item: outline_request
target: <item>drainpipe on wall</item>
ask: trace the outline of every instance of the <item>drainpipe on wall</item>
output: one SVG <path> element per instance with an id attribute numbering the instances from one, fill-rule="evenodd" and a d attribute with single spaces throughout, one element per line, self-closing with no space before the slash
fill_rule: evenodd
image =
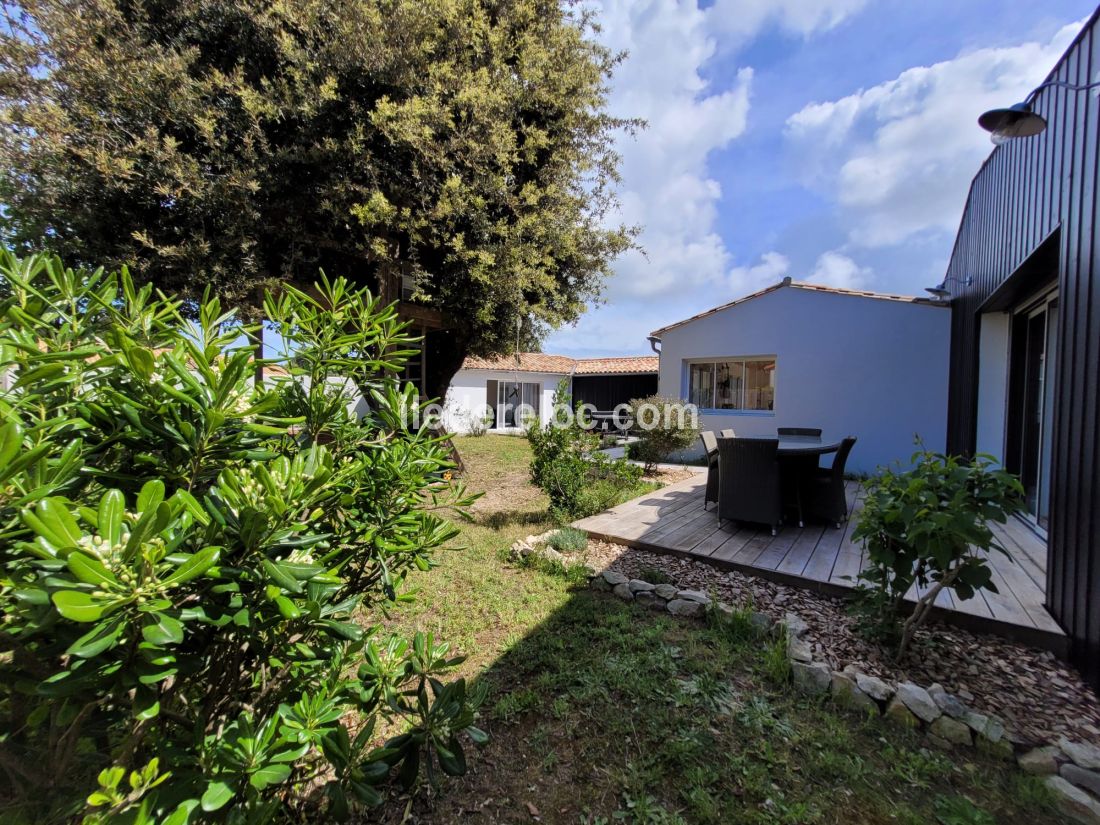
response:
<path id="1" fill-rule="evenodd" d="M 660 355 L 661 351 L 658 345 L 661 343 L 661 338 L 654 336 L 649 336 L 647 339 L 650 345 L 653 352 Z"/>

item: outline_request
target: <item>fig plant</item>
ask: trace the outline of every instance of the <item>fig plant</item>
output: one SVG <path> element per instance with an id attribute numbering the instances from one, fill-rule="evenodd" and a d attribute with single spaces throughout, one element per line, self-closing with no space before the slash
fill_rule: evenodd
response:
<path id="1" fill-rule="evenodd" d="M 274 381 L 256 386 L 249 330 L 210 297 L 191 307 L 135 284 L 127 272 L 71 270 L 49 256 L 16 257 L 0 252 L 0 527 L 0 773 L 8 821 L 80 818 L 89 823 L 251 823 L 312 817 L 341 818 L 382 801 L 391 779 L 411 787 L 422 776 L 463 773 L 465 742 L 485 739 L 473 723 L 483 693 L 445 675 L 459 660 L 430 636 L 394 640 L 361 623 L 366 610 L 399 600 L 407 573 L 431 568 L 433 552 L 457 533 L 447 514 L 462 513 L 471 498 L 450 478 L 448 453 L 426 423 L 415 423 L 422 402 L 396 379 L 411 341 L 393 308 L 340 280 L 323 279 L 309 292 L 286 286 L 265 304 L 268 320 L 290 351 Z M 358 397 L 368 400 L 365 415 L 354 410 Z"/>

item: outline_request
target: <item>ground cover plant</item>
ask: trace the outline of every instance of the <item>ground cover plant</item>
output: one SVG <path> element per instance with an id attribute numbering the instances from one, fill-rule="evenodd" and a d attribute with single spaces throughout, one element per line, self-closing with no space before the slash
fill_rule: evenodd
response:
<path id="1" fill-rule="evenodd" d="M 389 638 L 352 621 L 358 610 L 395 601 L 409 571 L 431 569 L 432 551 L 456 535 L 445 515 L 470 503 L 449 476 L 447 452 L 427 429 L 406 426 L 416 395 L 394 381 L 409 341 L 393 309 L 339 281 L 324 280 L 308 293 L 287 287 L 266 303 L 266 315 L 293 351 L 288 378 L 268 387 L 255 387 L 250 347 L 240 347 L 242 328 L 211 298 L 193 307 L 198 325 L 183 320 L 181 303 L 135 287 L 127 274 L 67 270 L 53 257 L 0 255 L 0 364 L 12 385 L 0 398 L 0 634 L 0 775 L 3 822 L 171 823 L 336 819 L 381 802 L 387 776 L 405 785 L 465 770 L 463 747 L 485 737 L 471 724 L 482 693 L 444 675 L 457 661 L 431 633 Z M 372 409 L 363 420 L 348 412 L 351 392 L 365 393 Z M 393 733 L 383 747 L 376 740 L 382 727 Z"/>
<path id="2" fill-rule="evenodd" d="M 882 638 L 898 642 L 898 656 L 903 656 L 917 628 L 926 620 L 939 592 L 946 588 L 965 601 L 982 589 L 998 592 L 988 561 L 988 552 L 1009 553 L 997 541 L 989 524 L 1001 524 L 1024 507 L 1023 487 L 1016 477 L 1000 468 L 991 456 L 979 455 L 969 460 L 922 450 L 912 455 L 910 469 L 887 468 L 864 482 L 865 495 L 862 511 L 852 537 L 866 547 L 869 563 L 859 577 L 865 586 L 856 605 L 865 614 L 869 631 Z M 914 609 L 906 613 L 904 597 L 914 584 L 923 589 Z"/>
<path id="3" fill-rule="evenodd" d="M 549 527 L 548 498 L 525 478 L 531 454 L 524 440 L 490 435 L 479 439 L 457 438 L 472 489 L 485 492 L 452 549 L 439 555 L 440 567 L 417 579 L 418 600 L 390 611 L 386 626 L 404 635 L 420 630 L 443 633 L 470 656 L 459 668 L 465 677 L 491 685 L 479 725 L 492 735 L 488 746 L 472 754 L 468 775 L 444 786 L 438 796 L 390 800 L 384 822 L 485 823 L 537 821 L 549 823 L 745 823 L 755 825 L 819 823 L 916 824 L 995 821 L 1004 825 L 1051 825 L 1060 822 L 1040 782 L 981 752 L 944 754 L 913 733 L 847 714 L 792 692 L 785 678 L 788 669 L 785 648 L 755 634 L 744 609 L 727 619 L 700 624 L 653 613 L 548 571 L 503 563 L 511 542 Z"/>

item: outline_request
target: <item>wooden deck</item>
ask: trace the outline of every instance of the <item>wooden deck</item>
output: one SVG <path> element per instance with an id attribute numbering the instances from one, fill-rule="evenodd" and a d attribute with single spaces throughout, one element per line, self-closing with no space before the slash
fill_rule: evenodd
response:
<path id="1" fill-rule="evenodd" d="M 774 538 L 767 529 L 725 522 L 719 527 L 715 504 L 703 509 L 706 476 L 702 473 L 573 524 L 593 537 L 649 551 L 676 555 L 834 595 L 850 594 L 865 558 L 861 547 L 850 539 L 856 521 L 852 517 L 840 530 L 830 526 L 783 527 Z M 1069 644 L 1066 635 L 1045 609 L 1046 544 L 1019 522 L 994 528 L 1002 544 L 1010 551 L 1011 559 L 995 552 L 991 566 L 999 594 L 983 591 L 967 601 L 957 600 L 952 593 L 943 590 L 937 599 L 935 615 L 946 621 L 978 632 L 992 632 L 1064 655 Z M 849 513 L 858 514 L 860 489 L 856 483 L 848 482 Z"/>

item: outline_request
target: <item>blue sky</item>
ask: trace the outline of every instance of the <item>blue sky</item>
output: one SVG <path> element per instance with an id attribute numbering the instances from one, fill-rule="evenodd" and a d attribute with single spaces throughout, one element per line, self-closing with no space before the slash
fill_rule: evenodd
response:
<path id="1" fill-rule="evenodd" d="M 544 351 L 580 356 L 644 353 L 649 331 L 790 276 L 818 283 L 914 294 L 941 280 L 970 180 L 993 147 L 974 121 L 984 109 L 1016 102 L 1045 77 L 1095 6 L 1078 0 L 718 0 L 703 3 L 668 0 L 609 0 L 598 3 L 605 44 L 630 54 L 612 83 L 611 108 L 617 114 L 647 118 L 650 128 L 619 144 L 623 159 L 622 220 L 644 227 L 640 239 L 646 254 L 630 253 L 617 260 L 601 306 L 591 309 L 576 326 L 558 330 L 545 342 Z"/>

